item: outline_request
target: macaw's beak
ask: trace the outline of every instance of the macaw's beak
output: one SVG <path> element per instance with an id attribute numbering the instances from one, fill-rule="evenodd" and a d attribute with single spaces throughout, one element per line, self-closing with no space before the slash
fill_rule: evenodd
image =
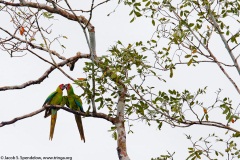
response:
<path id="1" fill-rule="evenodd" d="M 66 84 L 65 83 L 64 88 L 67 89 L 68 84 Z"/>
<path id="2" fill-rule="evenodd" d="M 66 89 L 65 88 L 65 85 L 64 84 L 60 84 L 58 87 L 62 90 Z"/>

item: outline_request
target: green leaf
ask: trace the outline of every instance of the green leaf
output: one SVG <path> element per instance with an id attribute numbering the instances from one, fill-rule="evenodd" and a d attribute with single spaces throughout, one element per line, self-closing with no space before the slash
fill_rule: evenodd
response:
<path id="1" fill-rule="evenodd" d="M 115 74 L 114 72 L 111 76 L 112 79 L 115 79 L 117 76 L 116 72 Z"/>
<path id="2" fill-rule="evenodd" d="M 207 114 L 205 116 L 207 122 L 209 119 L 209 115 Z"/>
<path id="3" fill-rule="evenodd" d="M 194 23 L 190 23 L 189 26 L 189 27 L 193 27 L 194 25 Z"/>
<path id="4" fill-rule="evenodd" d="M 155 22 L 156 21 L 152 20 L 152 25 L 155 26 Z"/>
<path id="5" fill-rule="evenodd" d="M 115 139 L 113 140 L 117 140 L 117 134 L 115 130 L 112 135 L 112 137 Z"/>
<path id="6" fill-rule="evenodd" d="M 145 4 L 146 7 L 150 5 L 150 1 L 147 1 L 149 2 Z"/>
<path id="7" fill-rule="evenodd" d="M 130 22 L 131 24 L 135 19 L 135 17 L 133 17 Z"/>
<path id="8" fill-rule="evenodd" d="M 135 11 L 134 12 L 137 17 L 141 17 L 143 15 L 139 12 Z"/>
<path id="9" fill-rule="evenodd" d="M 55 17 L 53 16 L 52 13 L 47 12 L 43 12 L 43 16 L 46 18 L 51 19 Z"/>
<path id="10" fill-rule="evenodd" d="M 193 60 L 193 58 L 191 58 L 189 62 L 186 64 L 189 66 L 192 64 Z"/>
<path id="11" fill-rule="evenodd" d="M 186 57 L 184 58 L 189 58 L 193 55 L 190 54 L 188 54 L 184 56 Z"/>
<path id="12" fill-rule="evenodd" d="M 170 68 L 170 78 L 174 77 L 173 76 L 173 70 L 174 69 Z"/>
<path id="13" fill-rule="evenodd" d="M 237 133 L 233 133 L 233 137 L 240 137 L 240 132 L 235 132 Z"/>
<path id="14" fill-rule="evenodd" d="M 117 43 L 121 45 L 122 45 L 122 42 L 118 40 Z"/>
<path id="15" fill-rule="evenodd" d="M 150 41 L 153 43 L 157 43 L 157 41 L 153 39 Z"/>

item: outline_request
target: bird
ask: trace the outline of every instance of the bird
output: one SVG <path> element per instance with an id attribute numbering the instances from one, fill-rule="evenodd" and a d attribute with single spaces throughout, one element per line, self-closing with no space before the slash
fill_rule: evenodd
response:
<path id="1" fill-rule="evenodd" d="M 66 105 L 73 110 L 78 111 L 84 112 L 82 104 L 82 102 L 79 96 L 75 94 L 73 88 L 71 84 L 65 84 L 65 87 L 67 91 L 67 98 Z M 81 116 L 75 114 L 75 118 L 79 132 L 81 140 L 83 140 L 85 144 L 85 140 L 85 139 L 83 127 L 82 122 Z"/>
<path id="2" fill-rule="evenodd" d="M 61 105 L 63 98 L 62 93 L 63 95 L 63 90 L 65 89 L 65 85 L 64 84 L 60 84 L 57 88 L 56 91 L 52 92 L 47 98 L 44 103 L 43 106 L 48 105 Z M 52 140 L 53 138 L 54 130 L 56 122 L 57 117 L 57 113 L 58 109 L 47 108 L 45 112 L 44 118 L 46 118 L 51 115 L 50 131 L 49 140 Z"/>

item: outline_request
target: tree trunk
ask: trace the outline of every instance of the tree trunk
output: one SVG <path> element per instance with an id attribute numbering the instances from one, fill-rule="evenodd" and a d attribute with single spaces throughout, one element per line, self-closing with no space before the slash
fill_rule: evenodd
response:
<path id="1" fill-rule="evenodd" d="M 125 87 L 121 92 L 117 106 L 117 120 L 115 124 L 117 131 L 117 150 L 119 158 L 119 160 L 130 160 L 130 159 L 127 153 L 126 140 L 126 133 L 124 123 L 124 115 L 125 99 L 125 95 L 127 91 L 127 90 Z"/>

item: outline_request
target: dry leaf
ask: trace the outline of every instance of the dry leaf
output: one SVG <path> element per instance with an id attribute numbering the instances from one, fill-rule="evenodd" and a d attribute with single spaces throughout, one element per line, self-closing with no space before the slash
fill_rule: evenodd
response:
<path id="1" fill-rule="evenodd" d="M 197 49 L 195 49 L 193 50 L 192 51 L 193 54 L 197 52 Z"/>
<path id="2" fill-rule="evenodd" d="M 77 79 L 82 81 L 86 79 L 84 78 L 77 78 Z"/>
<path id="3" fill-rule="evenodd" d="M 19 30 L 20 31 L 20 35 L 24 35 L 23 34 L 25 31 L 24 27 L 21 26 Z"/>
<path id="4" fill-rule="evenodd" d="M 207 114 L 207 110 L 208 109 L 204 108 L 203 109 L 204 114 Z"/>

